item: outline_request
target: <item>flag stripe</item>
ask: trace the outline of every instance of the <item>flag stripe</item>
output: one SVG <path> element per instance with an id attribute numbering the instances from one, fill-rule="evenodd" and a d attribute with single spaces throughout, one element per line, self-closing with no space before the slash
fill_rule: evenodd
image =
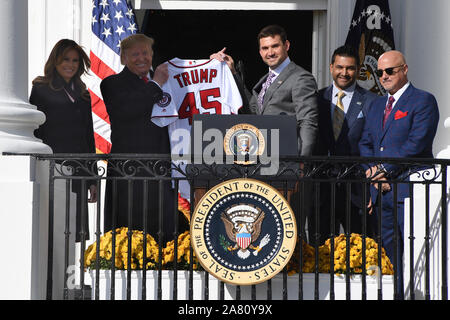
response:
<path id="1" fill-rule="evenodd" d="M 91 71 L 95 73 L 100 79 L 103 79 L 111 75 L 115 74 L 117 73 L 113 70 L 100 59 L 92 52 L 90 53 L 91 67 Z"/>
<path id="2" fill-rule="evenodd" d="M 91 43 L 91 52 L 98 57 L 110 68 L 116 72 L 120 72 L 122 68 L 121 65 L 120 56 L 112 50 L 93 33 Z"/>
<path id="3" fill-rule="evenodd" d="M 95 133 L 96 133 L 102 137 L 105 140 L 110 143 L 110 125 L 102 119 L 98 118 L 94 113 L 92 118 L 96 120 L 96 123 L 94 127 L 95 129 Z"/>
<path id="4" fill-rule="evenodd" d="M 245 249 L 250 245 L 251 241 L 251 235 L 247 233 L 239 233 L 236 235 L 237 241 L 239 245 L 242 249 Z"/>
<path id="5" fill-rule="evenodd" d="M 85 82 L 89 90 L 99 98 L 103 100 L 103 99 L 100 88 L 100 84 L 102 80 L 102 79 L 97 76 L 96 74 L 92 73 L 89 77 L 85 79 Z"/>
<path id="6" fill-rule="evenodd" d="M 106 107 L 103 100 L 98 97 L 97 96 L 93 91 L 89 90 L 91 95 L 91 100 L 92 110 L 95 114 L 96 116 L 110 124 L 109 117 L 108 113 L 107 115 Z"/>
<path id="7" fill-rule="evenodd" d="M 97 152 L 100 151 L 100 153 L 109 153 L 111 149 L 111 143 L 106 140 L 101 136 L 95 132 L 94 133 L 95 139 Z"/>

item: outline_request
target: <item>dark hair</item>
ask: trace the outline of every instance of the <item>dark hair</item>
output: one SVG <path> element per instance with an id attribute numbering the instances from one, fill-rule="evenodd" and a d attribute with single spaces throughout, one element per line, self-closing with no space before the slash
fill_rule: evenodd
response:
<path id="1" fill-rule="evenodd" d="M 360 63 L 360 61 L 359 56 L 357 51 L 354 47 L 346 45 L 345 45 L 338 47 L 333 53 L 331 60 L 331 64 L 333 64 L 335 61 L 336 56 L 350 57 L 355 59 L 357 67 L 359 67 Z"/>
<path id="2" fill-rule="evenodd" d="M 39 76 L 34 79 L 32 83 L 33 85 L 39 83 L 48 84 L 52 90 L 59 90 L 63 88 L 55 88 L 53 85 L 53 81 L 56 75 L 57 75 L 56 66 L 63 62 L 64 57 L 68 51 L 73 50 L 77 51 L 79 55 L 79 66 L 77 71 L 73 78 L 75 85 L 81 88 L 81 96 L 88 101 L 89 97 L 89 93 L 86 88 L 86 86 L 81 79 L 81 76 L 89 70 L 91 64 L 89 58 L 82 48 L 75 41 L 68 39 L 62 39 L 57 42 L 53 48 L 44 67 L 44 76 Z"/>
<path id="3" fill-rule="evenodd" d="M 259 47 L 259 42 L 261 38 L 269 37 L 274 37 L 277 35 L 279 35 L 284 45 L 287 39 L 287 34 L 285 30 L 281 26 L 277 25 L 270 25 L 265 27 L 264 27 L 259 33 L 257 37 L 258 45 Z"/>

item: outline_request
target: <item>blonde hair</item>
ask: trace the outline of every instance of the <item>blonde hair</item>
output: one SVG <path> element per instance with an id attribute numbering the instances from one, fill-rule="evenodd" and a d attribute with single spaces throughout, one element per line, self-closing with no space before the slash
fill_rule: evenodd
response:
<path id="1" fill-rule="evenodd" d="M 144 43 L 148 45 L 151 50 L 154 43 L 154 39 L 143 34 L 133 34 L 122 40 L 120 46 L 120 53 L 121 63 L 124 64 L 124 55 L 126 50 L 131 48 L 135 46 L 136 44 L 140 43 Z"/>

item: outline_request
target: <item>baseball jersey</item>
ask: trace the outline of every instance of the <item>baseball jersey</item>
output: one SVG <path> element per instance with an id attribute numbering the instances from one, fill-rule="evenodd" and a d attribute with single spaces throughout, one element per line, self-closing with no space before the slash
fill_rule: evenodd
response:
<path id="1" fill-rule="evenodd" d="M 242 99 L 232 74 L 226 63 L 215 59 L 205 60 L 186 60 L 175 58 L 167 62 L 169 75 L 168 81 L 162 87 L 164 98 L 154 105 L 151 118 L 152 122 L 161 127 L 168 126 L 172 154 L 181 155 L 190 155 L 190 135 L 193 114 L 237 114 L 242 105 Z M 183 198 L 189 199 L 190 191 L 188 182 L 183 180 L 180 183 L 180 193 Z M 178 160 L 172 162 L 184 171 L 186 162 Z M 172 170 L 174 176 L 184 176 L 175 170 Z"/>

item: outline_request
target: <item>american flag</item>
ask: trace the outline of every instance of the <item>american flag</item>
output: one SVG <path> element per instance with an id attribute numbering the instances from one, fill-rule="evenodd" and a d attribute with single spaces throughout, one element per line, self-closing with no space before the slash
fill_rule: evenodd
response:
<path id="1" fill-rule="evenodd" d="M 345 44 L 352 46 L 359 51 L 360 59 L 360 71 L 357 77 L 357 83 L 364 88 L 380 95 L 385 95 L 386 92 L 375 73 L 377 69 L 377 59 L 385 52 L 395 49 L 392 20 L 390 15 L 389 4 L 388 0 L 356 0 L 355 7 L 349 30 Z"/>
<path id="2" fill-rule="evenodd" d="M 92 103 L 92 110 L 96 147 L 98 153 L 109 153 L 111 148 L 110 133 L 110 122 L 100 90 L 100 81 L 110 75 L 120 72 L 123 68 L 120 62 L 120 44 L 121 40 L 138 31 L 138 28 L 131 5 L 127 0 L 92 0 L 92 6 L 93 6 L 91 23 L 92 27 L 90 55 L 91 65 L 91 70 L 94 77 L 89 81 L 87 81 Z"/>

